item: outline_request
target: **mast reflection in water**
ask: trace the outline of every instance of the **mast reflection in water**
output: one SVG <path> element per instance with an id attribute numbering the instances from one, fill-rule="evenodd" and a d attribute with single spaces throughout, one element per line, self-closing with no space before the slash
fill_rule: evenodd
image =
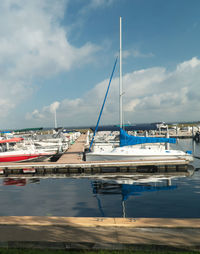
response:
<path id="1" fill-rule="evenodd" d="M 94 193 L 98 201 L 98 206 L 102 216 L 104 217 L 105 215 L 102 207 L 101 202 L 99 195 L 121 195 L 122 207 L 122 211 L 123 217 L 126 217 L 125 202 L 126 201 L 128 200 L 129 196 L 137 196 L 142 195 L 143 192 L 149 192 L 162 191 L 173 190 L 177 188 L 177 185 L 172 185 L 171 180 L 171 178 L 169 178 L 163 179 L 159 181 L 159 178 L 155 178 L 155 182 L 151 182 L 152 180 L 152 176 L 149 183 L 147 179 L 145 180 L 148 182 L 142 183 L 137 183 L 137 180 L 134 181 L 129 179 L 130 180 L 98 180 L 92 181 L 93 195 Z M 130 183 L 125 183 L 125 182 L 129 182 Z"/>
<path id="2" fill-rule="evenodd" d="M 81 178 L 11 178 L 0 178 L 0 193 L 1 197 L 0 202 L 1 209 L 0 216 L 55 216 L 78 217 L 126 217 L 130 218 L 147 217 L 151 218 L 155 217 L 188 218 L 198 218 L 200 213 L 200 171 L 195 171 L 193 175 L 184 175 L 180 173 L 168 175 L 142 174 L 121 177 L 112 175 L 109 179 L 108 174 L 104 175 Z"/>

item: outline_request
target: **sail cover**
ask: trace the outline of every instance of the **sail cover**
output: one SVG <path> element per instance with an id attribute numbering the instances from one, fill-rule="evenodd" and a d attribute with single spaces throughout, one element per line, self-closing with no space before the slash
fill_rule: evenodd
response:
<path id="1" fill-rule="evenodd" d="M 120 128 L 120 147 L 125 146 L 141 144 L 148 143 L 176 143 L 176 139 L 174 138 L 169 138 L 151 137 L 143 137 L 133 136 L 126 133 L 126 131 Z"/>

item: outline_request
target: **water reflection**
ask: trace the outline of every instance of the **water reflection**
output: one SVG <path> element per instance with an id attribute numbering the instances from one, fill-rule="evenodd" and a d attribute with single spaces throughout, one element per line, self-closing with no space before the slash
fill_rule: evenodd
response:
<path id="1" fill-rule="evenodd" d="M 169 177 L 159 176 L 155 177 L 149 176 L 150 177 L 142 176 L 136 176 L 135 179 L 107 179 L 95 180 L 91 182 L 93 193 L 97 199 L 98 201 L 98 206 L 102 217 L 106 217 L 105 216 L 101 202 L 100 196 L 103 195 L 119 195 L 121 196 L 122 214 L 123 217 L 126 217 L 126 212 L 125 201 L 127 201 L 130 196 L 137 196 L 141 195 L 145 192 L 149 192 L 164 191 L 173 190 L 177 188 L 177 184 L 172 184 L 172 181 L 171 181 L 173 177 Z"/>
<path id="2" fill-rule="evenodd" d="M 155 182 L 137 183 L 128 184 L 124 184 L 119 180 L 98 180 L 92 181 L 92 186 L 94 194 L 107 195 L 121 194 L 123 201 L 127 200 L 129 196 L 142 195 L 143 191 L 144 192 L 163 191 L 175 189 L 177 188 L 177 185 L 172 185 L 171 183 L 171 179 L 169 178 L 164 181 L 159 182 L 159 184 Z"/>
<path id="3" fill-rule="evenodd" d="M 3 185 L 11 185 L 20 186 L 24 186 L 28 183 L 39 183 L 40 181 L 40 179 L 36 178 L 4 178 L 3 181 Z"/>
<path id="4" fill-rule="evenodd" d="M 140 174 L 130 176 L 108 175 L 104 176 L 100 175 L 92 179 L 90 178 L 8 178 L 1 179 L 0 192 L 1 196 L 0 203 L 1 207 L 0 216 L 43 216 L 47 215 L 56 216 L 93 217 L 127 217 L 131 218 L 138 217 L 180 217 L 184 215 L 177 211 L 185 206 L 184 212 L 187 216 L 196 217 L 196 212 L 200 212 L 196 202 L 196 195 L 199 195 L 197 187 L 199 184 L 187 181 L 193 179 L 184 174 L 179 172 L 168 175 Z M 188 200 L 191 202 L 190 207 L 197 208 L 190 211 L 187 210 L 188 205 L 185 201 L 186 195 L 189 195 Z M 190 192 L 191 185 L 193 187 Z"/>
<path id="5" fill-rule="evenodd" d="M 9 177 L 0 179 L 0 193 L 1 197 L 0 202 L 1 209 L 0 216 L 24 216 L 43 216 L 47 215 L 56 216 L 93 217 L 130 217 L 128 218 L 147 217 L 198 218 L 200 214 L 200 171 L 194 171 L 193 167 L 189 168 L 190 174 L 178 172 L 170 173 L 164 175 L 148 174 L 137 174 L 128 176 L 122 175 L 94 175 L 83 178 L 68 177 L 64 178 L 35 178 L 15 178 Z M 192 150 L 193 140 L 179 140 L 179 145 L 185 150 Z M 200 155 L 200 142 L 195 145 L 195 155 Z M 195 159 L 193 163 L 196 169 L 200 168 L 200 160 Z"/>
<path id="6" fill-rule="evenodd" d="M 26 184 L 26 179 L 21 178 L 23 179 L 18 178 L 14 179 L 16 178 L 7 178 L 3 179 L 3 185 L 10 185 L 21 186 L 25 186 Z"/>

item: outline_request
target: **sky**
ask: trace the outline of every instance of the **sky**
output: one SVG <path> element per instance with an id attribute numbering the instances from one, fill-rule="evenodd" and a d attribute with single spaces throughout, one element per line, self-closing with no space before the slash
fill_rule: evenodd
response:
<path id="1" fill-rule="evenodd" d="M 41 0 L 0 0 L 0 129 L 9 129 L 39 127 L 55 127 L 55 111 L 58 126 L 68 127 L 73 126 L 95 126 L 98 118 L 115 60 L 119 53 L 119 17 L 122 16 L 122 49 L 123 59 L 122 63 L 123 79 L 123 104 L 124 122 L 133 124 L 140 123 L 190 121 L 196 121 L 200 119 L 200 6 L 200 0 Z M 118 61 L 106 102 L 100 125 L 119 124 L 119 61 Z"/>

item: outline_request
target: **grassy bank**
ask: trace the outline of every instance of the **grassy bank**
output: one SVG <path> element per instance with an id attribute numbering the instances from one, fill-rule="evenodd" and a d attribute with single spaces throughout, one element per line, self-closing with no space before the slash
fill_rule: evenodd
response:
<path id="1" fill-rule="evenodd" d="M 84 250 L 80 251 L 58 250 L 38 250 L 20 249 L 0 249 L 0 254 L 67 254 L 65 253 L 72 254 L 144 254 L 182 254 L 180 253 L 187 254 L 195 254 L 200 253 L 200 251 L 170 251 L 166 250 L 158 251 L 154 250 L 154 251 L 149 250 L 141 251 L 130 250 L 124 251 L 104 251 L 106 250 L 98 251 L 88 251 Z"/>

